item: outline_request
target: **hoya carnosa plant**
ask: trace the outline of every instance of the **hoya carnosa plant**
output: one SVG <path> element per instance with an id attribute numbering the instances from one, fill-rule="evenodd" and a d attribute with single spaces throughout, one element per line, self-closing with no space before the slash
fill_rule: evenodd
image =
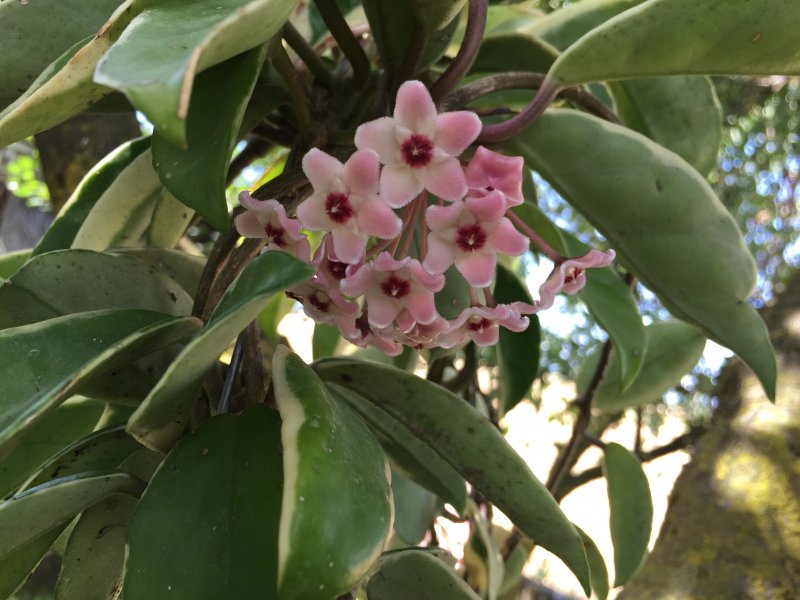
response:
<path id="1" fill-rule="evenodd" d="M 245 191 L 238 196 L 245 211 L 234 220 L 242 236 L 266 238 L 264 251 L 280 249 L 313 263 L 318 271 L 312 280 L 286 292 L 302 304 L 307 315 L 319 323 L 335 324 L 344 338 L 359 347 L 373 346 L 390 355 L 399 355 L 405 345 L 416 349 L 451 348 L 471 341 L 482 347 L 498 343 L 500 326 L 519 333 L 528 327 L 528 315 L 550 307 L 559 291 L 575 295 L 584 285 L 586 268 L 608 266 L 615 258 L 614 250 L 591 250 L 583 257 L 562 257 L 509 211 L 523 202 L 522 187 L 524 161 L 478 146 L 469 161 L 462 157 L 481 133 L 481 120 L 471 111 L 439 112 L 423 82 L 409 80 L 398 88 L 393 117 L 384 117 L 359 125 L 354 136 L 357 149 L 344 163 L 315 147 L 307 152 L 301 163 L 314 192 L 297 207 L 297 219 L 289 219 L 276 200 L 256 201 Z M 541 285 L 537 302 L 497 303 L 492 294 L 498 255 L 521 256 L 533 242 L 556 263 L 553 272 Z M 445 319 L 437 312 L 435 296 L 445 287 L 444 273 L 453 265 L 468 284 L 467 307 L 453 319 Z M 325 232 L 312 262 L 301 229 Z M 531 237 L 517 229 L 511 219 L 516 220 Z"/>
<path id="2" fill-rule="evenodd" d="M 534 544 L 555 555 L 576 577 L 572 590 L 605 599 L 609 588 L 604 556 L 559 504 L 567 492 L 598 472 L 608 481 L 616 586 L 635 575 L 647 552 L 653 512 L 640 454 L 601 438 L 623 409 L 656 401 L 697 362 L 709 337 L 740 355 L 774 397 L 776 367 L 765 325 L 748 301 L 757 275 L 740 230 L 705 179 L 717 156 L 722 119 L 709 74 L 799 75 L 796 2 L 666 0 L 575 2 L 546 15 L 517 3 L 462 0 L 5 1 L 0 6 L 0 65 L 0 147 L 31 139 L 46 146 L 51 128 L 84 111 L 135 122 L 134 109 L 154 126 L 151 134 L 121 143 L 87 173 L 35 248 L 0 257 L 0 599 L 12 595 L 51 548 L 64 558 L 54 596 L 60 600 L 274 598 L 282 600 L 407 599 L 477 600 L 512 597 Z M 577 392 L 564 415 L 574 426 L 542 482 L 503 436 L 503 416 L 532 394 L 543 369 L 539 317 L 560 293 L 576 295 L 590 324 L 608 334 L 575 375 Z M 277 324 L 294 299 L 315 322 L 311 366 L 282 344 Z M 643 285 L 678 319 L 645 327 L 636 299 Z M 74 147 L 103 146 L 115 128 L 81 123 Z M 451 520 L 470 529 L 464 555 L 436 533 Z M 517 276 L 530 262 L 530 251 L 554 266 L 541 280 Z M 602 462 L 580 474 L 572 470 L 590 444 L 602 448 Z M 559 216 L 546 209 L 553 190 L 571 207 Z M 59 171 L 43 159 L 47 181 L 72 180 Z M 505 533 L 491 517 L 500 510 L 514 525 Z M 246 188 L 232 212 L 226 193 Z"/>

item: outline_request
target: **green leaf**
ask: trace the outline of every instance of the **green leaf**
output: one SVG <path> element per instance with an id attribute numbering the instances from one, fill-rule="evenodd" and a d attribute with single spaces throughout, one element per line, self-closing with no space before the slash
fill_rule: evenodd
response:
<path id="1" fill-rule="evenodd" d="M 333 402 L 324 385 L 311 368 L 284 346 L 278 346 L 273 359 L 273 385 L 275 397 L 282 419 L 284 485 L 279 539 L 278 596 L 287 600 L 326 597 L 333 598 L 350 589 L 364 576 L 379 556 L 392 527 L 392 497 L 388 462 L 380 447 L 365 425 L 346 404 Z"/>
<path id="2" fill-rule="evenodd" d="M 424 441 L 420 439 L 399 420 L 369 400 L 347 388 L 329 381 L 327 386 L 333 398 L 346 403 L 363 417 L 372 429 L 373 433 L 395 465 L 405 475 L 451 504 L 462 514 L 467 508 L 467 496 L 464 478 L 446 461 Z"/>
<path id="3" fill-rule="evenodd" d="M 57 526 L 42 534 L 20 547 L 12 553 L 0 559 L 0 597 L 10 598 L 17 589 L 22 586 L 39 563 L 45 554 L 65 529 L 66 524 Z"/>
<path id="4" fill-rule="evenodd" d="M 106 52 L 137 13 L 140 3 L 135 0 L 126 0 L 114 13 L 97 34 L 79 41 L 51 63 L 21 96 L 0 113 L 0 148 L 50 128 L 87 108 L 107 94 L 109 90 L 93 82 L 92 75 L 99 59 Z M 38 34 L 34 40 L 40 41 Z M 21 10 L 28 10 L 27 5 Z"/>
<path id="5" fill-rule="evenodd" d="M 287 254 L 280 252 L 267 252 L 252 260 L 224 295 L 208 323 L 174 360 L 157 384 L 129 420 L 128 431 L 145 446 L 164 452 L 168 451 L 181 434 L 187 421 L 192 406 L 206 374 L 229 344 L 259 313 L 273 294 L 298 284 L 312 275 L 314 271 L 310 266 Z"/>
<path id="6" fill-rule="evenodd" d="M 711 81 L 707 77 L 677 76 L 631 80 L 610 84 L 616 110 L 624 124 L 677 154 L 698 170 L 702 175 L 706 175 L 715 167 L 722 135 L 722 119 L 721 108 Z"/>
<path id="7" fill-rule="evenodd" d="M 125 459 L 142 447 L 127 434 L 122 426 L 117 426 L 101 430 L 98 430 L 66 446 L 50 458 L 36 470 L 28 481 L 24 484 L 23 489 L 35 487 L 61 477 L 69 476 L 88 471 L 103 471 L 113 469 L 119 466 Z"/>
<path id="8" fill-rule="evenodd" d="M 431 528 L 438 509 L 438 501 L 436 495 L 407 478 L 396 470 L 392 468 L 391 484 L 394 508 L 394 521 L 393 525 L 396 533 L 402 541 L 409 545 L 417 545 L 423 540 L 427 532 Z"/>
<path id="9" fill-rule="evenodd" d="M 653 506 L 648 481 L 638 458 L 618 443 L 610 443 L 605 446 L 603 467 L 608 486 L 608 494 L 610 509 L 610 524 L 611 536 L 614 547 L 615 587 L 625 584 L 641 565 L 646 554 L 651 532 L 653 516 Z"/>
<path id="10" fill-rule="evenodd" d="M 573 572 L 588 594 L 589 588 L 589 571 L 579 536 L 546 488 L 537 480 L 521 457 L 511 448 L 498 430 L 467 403 L 444 388 L 408 373 L 390 367 L 344 359 L 327 359 L 316 364 L 317 371 L 324 380 L 338 383 L 365 397 L 405 426 L 438 453 L 469 481 L 484 496 L 501 510 L 529 537 L 561 558 Z"/>
<path id="11" fill-rule="evenodd" d="M 22 267 L 29 258 L 31 254 L 31 249 L 24 249 L 1 254 L 0 255 L 0 283 L 1 283 L 14 274 L 18 269 Z"/>
<path id="12" fill-rule="evenodd" d="M 458 26 L 458 18 L 453 19 L 441 29 L 435 26 L 436 13 L 442 14 L 440 8 L 446 4 L 456 4 L 451 0 L 437 0 L 431 3 L 424 0 L 363 0 L 363 8 L 369 22 L 374 40 L 380 54 L 382 62 L 389 70 L 398 68 L 408 50 L 415 29 L 422 28 L 426 31 L 426 45 L 419 64 L 420 69 L 428 68 L 442 55 L 447 48 Z M 415 10 L 425 10 L 426 4 L 436 4 L 427 25 L 423 24 Z"/>
<path id="13" fill-rule="evenodd" d="M 593 540 L 580 528 L 576 526 L 584 544 L 591 573 L 592 593 L 599 600 L 606 600 L 609 592 L 609 582 L 607 568 L 603 557 Z"/>
<path id="14" fill-rule="evenodd" d="M 161 184 L 152 165 L 151 152 L 147 148 L 125 167 L 91 207 L 74 236 L 71 247 L 75 249 L 80 249 L 100 251 L 112 247 L 132 246 L 137 244 L 151 222 L 154 210 L 161 191 Z"/>
<path id="15" fill-rule="evenodd" d="M 559 54 L 557 50 L 546 42 L 532 35 L 516 31 L 509 31 L 501 30 L 487 35 L 480 47 L 477 57 L 471 69 L 471 73 L 497 73 L 507 71 L 518 71 L 547 72 Z"/>
<path id="16" fill-rule="evenodd" d="M 531 314 L 529 327 L 524 332 L 513 332 L 501 327 L 499 341 L 497 348 L 499 376 L 498 392 L 503 412 L 508 412 L 525 398 L 538 374 L 540 355 L 540 329 L 538 317 Z M 527 288 L 516 275 L 498 264 L 494 294 L 497 303 L 511 303 L 517 301 L 533 303 Z"/>
<path id="17" fill-rule="evenodd" d="M 533 21 L 528 27 L 522 28 L 525 32 L 540 38 L 561 51 L 565 50 L 584 35 L 611 18 L 643 2 L 643 0 L 583 0 L 555 10 L 542 18 Z"/>
<path id="18" fill-rule="evenodd" d="M 63 315 L 96 310 L 125 308 L 145 310 L 174 315 L 186 315 L 191 312 L 192 300 L 178 284 L 165 274 L 155 272 L 147 265 L 133 257 L 81 250 L 62 250 L 36 256 L 8 280 L 8 284 L 0 288 L 0 328 L 13 327 Z M 87 274 L 91 274 L 91 283 L 87 285 Z"/>
<path id="19" fill-rule="evenodd" d="M 465 309 L 469 307 L 469 296 L 470 286 L 458 270 L 453 265 L 444 273 L 445 279 L 445 283 L 443 288 L 434 297 L 437 311 L 444 319 L 454 319 L 460 315 Z"/>
<path id="20" fill-rule="evenodd" d="M 187 144 L 186 124 L 195 76 L 199 72 L 264 43 L 279 31 L 297 4 L 297 0 L 196 0 L 188 4 L 183 0 L 164 0 L 149 5 L 128 26 L 123 37 L 108 50 L 97 65 L 94 78 L 98 83 L 124 92 L 136 108 L 146 114 L 161 135 L 180 147 Z M 164 40 L 180 40 L 180 43 L 164 44 Z"/>
<path id="21" fill-rule="evenodd" d="M 43 418 L 27 432 L 17 447 L 5 458 L 0 463 L 0 498 L 4 498 L 18 489 L 41 464 L 75 440 L 91 432 L 103 410 L 102 403 L 86 399 L 77 398 L 68 400 Z"/>
<path id="22" fill-rule="evenodd" d="M 312 339 L 312 353 L 315 360 L 325 357 L 334 355 L 339 341 L 341 338 L 339 330 L 336 326 L 323 323 L 315 323 Z"/>
<path id="23" fill-rule="evenodd" d="M 381 560 L 379 570 L 371 576 L 366 586 L 367 600 L 479 600 L 479 597 L 456 572 L 430 553 L 422 550 L 406 550 L 390 554 Z"/>
<path id="24" fill-rule="evenodd" d="M 125 547 L 127 528 L 138 502 L 136 498 L 120 494 L 114 494 L 84 511 L 80 516 L 70 534 L 60 571 L 55 591 L 55 597 L 59 600 L 104 600 L 114 597 L 121 588 L 125 554 Z"/>
<path id="25" fill-rule="evenodd" d="M 194 297 L 206 262 L 205 257 L 188 254 L 182 251 L 163 248 L 126 248 L 124 249 L 114 249 L 112 254 L 119 254 L 133 257 L 147 265 L 156 269 L 160 272 L 166 274 L 183 288 L 190 297 Z"/>
<path id="26" fill-rule="evenodd" d="M 82 0 L 62 0 L 58 2 L 36 2 L 32 3 L 4 2 L 0 4 L 0 36 L 5 42 L 3 51 L 0 55 L 0 111 L 15 100 L 33 81 L 35 77 L 66 50 L 78 42 L 95 33 L 118 6 L 122 0 L 95 0 L 89 3 Z"/>
<path id="27" fill-rule="evenodd" d="M 708 336 L 737 353 L 754 369 L 770 399 L 775 395 L 776 364 L 766 328 L 758 313 L 746 301 L 755 284 L 755 265 L 735 222 L 704 179 L 679 157 L 636 133 L 586 114 L 570 110 L 552 110 L 504 146 L 524 156 L 529 166 L 537 170 L 608 239 L 622 263 L 654 291 L 669 310 L 680 318 L 698 325 Z"/>
<path id="28" fill-rule="evenodd" d="M 3 537 L 0 543 L 0 558 L 5 558 L 52 528 L 65 523 L 80 512 L 106 497 L 120 493 L 137 496 L 143 491 L 143 482 L 127 473 L 117 472 L 86 472 L 58 479 L 26 491 L 0 503 L 0 528 L 3 532 Z"/>
<path id="29" fill-rule="evenodd" d="M 216 229 L 225 231 L 228 227 L 228 210 L 225 191 L 228 166 L 247 103 L 253 89 L 266 53 L 266 44 L 212 67 L 198 76 L 193 88 L 191 101 L 186 122 L 186 146 L 175 145 L 156 128 L 153 139 L 153 164 L 163 184 L 177 199 L 197 212 Z"/>
<path id="30" fill-rule="evenodd" d="M 694 0 L 649 0 L 604 23 L 573 44 L 555 63 L 549 74 L 555 85 L 562 87 L 591 82 L 659 75 L 718 74 L 800 75 L 800 51 L 795 43 L 798 12 L 795 0 L 728 0 L 724 2 L 698 2 Z"/>
<path id="31" fill-rule="evenodd" d="M 681 322 L 673 321 L 653 324 L 645 328 L 647 339 L 647 348 L 640 374 L 625 391 L 621 391 L 619 377 L 618 361 L 616 351 L 613 352 L 606 376 L 598 389 L 593 405 L 597 408 L 609 411 L 615 411 L 658 401 L 666 391 L 677 384 L 682 376 L 690 371 L 697 363 L 703 353 L 706 340 L 697 328 Z M 596 351 L 586 359 L 576 380 L 578 393 L 582 394 L 588 386 L 599 360 L 599 352 Z"/>
<path id="32" fill-rule="evenodd" d="M 412 11 L 427 32 L 439 31 L 452 22 L 465 5 L 467 0 L 409 0 Z"/>
<path id="33" fill-rule="evenodd" d="M 0 377 L 4 382 L 4 392 L 0 402 L 0 457 L 7 453 L 32 426 L 92 378 L 182 338 L 197 327 L 197 320 L 190 318 L 175 318 L 147 311 L 112 310 L 72 315 L 0 331 Z"/>
<path id="34" fill-rule="evenodd" d="M 170 595 L 176 598 L 208 599 L 231 598 L 275 598 L 278 556 L 278 535 L 282 481 L 280 421 L 276 412 L 262 405 L 251 407 L 239 416 L 225 415 L 209 419 L 197 430 L 181 439 L 157 471 L 139 503 L 128 530 L 128 556 L 125 568 L 124 593 L 127 600 L 150 600 Z M 178 540 L 182 548 L 168 561 L 164 561 L 163 548 L 173 547 Z M 197 569 L 199 565 L 215 565 L 211 568 Z"/>
<path id="35" fill-rule="evenodd" d="M 133 161 L 150 147 L 150 138 L 146 137 L 124 143 L 114 150 L 93 167 L 85 176 L 62 208 L 49 228 L 32 252 L 33 256 L 46 252 L 70 248 L 91 211 L 101 199 L 111 193 L 127 193 L 126 186 L 136 181 L 129 180 L 115 188 L 114 184 L 126 171 Z"/>
<path id="36" fill-rule="evenodd" d="M 159 248 L 174 248 L 183 237 L 194 215 L 194 211 L 178 200 L 166 189 L 162 189 L 157 197 L 147 235 L 147 246 Z"/>

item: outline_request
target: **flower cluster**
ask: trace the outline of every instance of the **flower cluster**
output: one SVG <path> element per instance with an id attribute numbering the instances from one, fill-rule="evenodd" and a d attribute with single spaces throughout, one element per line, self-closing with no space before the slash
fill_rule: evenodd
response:
<path id="1" fill-rule="evenodd" d="M 575 293 L 585 285 L 584 269 L 609 265 L 615 253 L 593 250 L 581 258 L 565 258 L 544 247 L 556 266 L 540 289 L 537 303 L 496 304 L 491 294 L 498 254 L 521 256 L 538 237 L 508 210 L 523 202 L 522 189 L 523 160 L 519 157 L 507 157 L 480 146 L 466 165 L 459 158 L 481 133 L 481 120 L 471 111 L 438 113 L 427 89 L 418 81 L 408 81 L 399 88 L 393 115 L 362 124 L 355 133 L 356 152 L 344 163 L 316 148 L 308 152 L 301 163 L 314 192 L 297 207 L 297 220 L 288 217 L 283 206 L 275 200 L 258 201 L 243 191 L 239 200 L 246 210 L 235 219 L 238 232 L 245 237 L 266 238 L 266 250 L 282 250 L 317 266 L 316 277 L 288 292 L 316 322 L 335 324 L 347 340 L 359 346 L 373 346 L 392 356 L 400 353 L 404 345 L 416 348 L 453 347 L 471 340 L 481 346 L 497 344 L 500 326 L 519 332 L 528 327 L 528 315 L 551 306 L 558 292 Z M 442 317 L 436 307 L 436 295 L 445 287 L 445 274 L 453 266 L 470 286 L 469 306 L 451 321 Z M 313 256 L 303 230 L 326 232 Z"/>

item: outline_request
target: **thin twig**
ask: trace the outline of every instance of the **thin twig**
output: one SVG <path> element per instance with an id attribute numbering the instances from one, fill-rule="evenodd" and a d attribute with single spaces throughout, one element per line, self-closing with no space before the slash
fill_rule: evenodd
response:
<path id="1" fill-rule="evenodd" d="M 431 95 L 435 101 L 447 95 L 469 71 L 472 66 L 477 55 L 484 35 L 486 25 L 488 6 L 487 0 L 469 0 L 468 16 L 463 41 L 456 56 L 443 73 L 431 87 Z"/>
<path id="2" fill-rule="evenodd" d="M 231 398 L 239 369 L 241 365 L 244 352 L 244 345 L 241 333 L 235 345 L 223 388 L 217 408 L 217 412 L 221 415 L 230 412 Z"/>
<path id="3" fill-rule="evenodd" d="M 370 70 L 370 65 L 368 57 L 336 4 L 335 0 L 315 0 L 316 5 L 323 20 L 342 51 L 352 66 L 354 83 L 359 87 L 369 78 Z"/>
<path id="4" fill-rule="evenodd" d="M 284 38 L 292 49 L 302 61 L 320 84 L 329 89 L 333 87 L 334 82 L 332 73 L 304 38 L 290 22 L 287 22 L 284 27 L 283 34 Z"/>
<path id="5" fill-rule="evenodd" d="M 309 132 L 311 125 L 311 117 L 308 99 L 299 76 L 292 63 L 284 47 L 280 36 L 276 36 L 270 46 L 270 54 L 273 65 L 285 83 L 295 112 L 298 128 L 303 136 Z"/>
<path id="6" fill-rule="evenodd" d="M 636 453 L 640 460 L 644 463 L 652 461 L 667 455 L 690 447 L 707 431 L 707 427 L 692 427 L 690 431 L 676 438 L 664 445 L 649 451 Z M 558 502 L 577 488 L 603 476 L 602 467 L 598 465 L 565 478 L 555 497 Z"/>

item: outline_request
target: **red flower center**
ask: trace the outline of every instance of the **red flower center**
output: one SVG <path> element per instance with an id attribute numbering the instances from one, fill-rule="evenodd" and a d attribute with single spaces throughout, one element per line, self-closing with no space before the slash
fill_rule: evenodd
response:
<path id="1" fill-rule="evenodd" d="M 341 224 L 346 222 L 354 215 L 354 211 L 349 199 L 348 195 L 340 192 L 330 192 L 326 198 L 324 204 L 326 213 L 331 220 L 337 224 Z"/>
<path id="2" fill-rule="evenodd" d="M 314 307 L 320 311 L 325 313 L 329 312 L 330 302 L 330 298 L 324 292 L 316 291 L 308 296 L 307 301 Z"/>
<path id="3" fill-rule="evenodd" d="M 264 227 L 267 245 L 274 245 L 282 248 L 287 245 L 284 236 L 284 230 L 280 227 L 276 227 L 271 223 L 267 223 Z"/>
<path id="4" fill-rule="evenodd" d="M 402 298 L 410 292 L 410 283 L 408 280 L 399 278 L 394 274 L 392 274 L 380 284 L 381 291 L 387 296 L 397 299 Z"/>
<path id="5" fill-rule="evenodd" d="M 402 143 L 401 148 L 401 152 L 404 160 L 411 168 L 420 168 L 426 166 L 432 161 L 434 146 L 432 142 L 428 137 L 418 134 L 413 134 Z"/>
<path id="6" fill-rule="evenodd" d="M 487 234 L 479 224 L 475 223 L 470 225 L 464 225 L 457 228 L 455 240 L 457 246 L 464 252 L 472 252 L 480 249 L 485 245 L 487 238 Z"/>
<path id="7" fill-rule="evenodd" d="M 567 284 L 575 282 L 580 276 L 583 272 L 583 270 L 579 268 L 574 267 L 570 267 L 565 274 L 564 283 Z"/>
<path id="8" fill-rule="evenodd" d="M 328 260 L 328 271 L 333 278 L 339 280 L 343 279 L 346 275 L 346 271 L 348 264 L 342 262 Z"/>
<path id="9" fill-rule="evenodd" d="M 467 325 L 467 329 L 474 332 L 480 332 L 492 326 L 493 322 L 483 317 L 473 316 L 468 320 Z"/>

